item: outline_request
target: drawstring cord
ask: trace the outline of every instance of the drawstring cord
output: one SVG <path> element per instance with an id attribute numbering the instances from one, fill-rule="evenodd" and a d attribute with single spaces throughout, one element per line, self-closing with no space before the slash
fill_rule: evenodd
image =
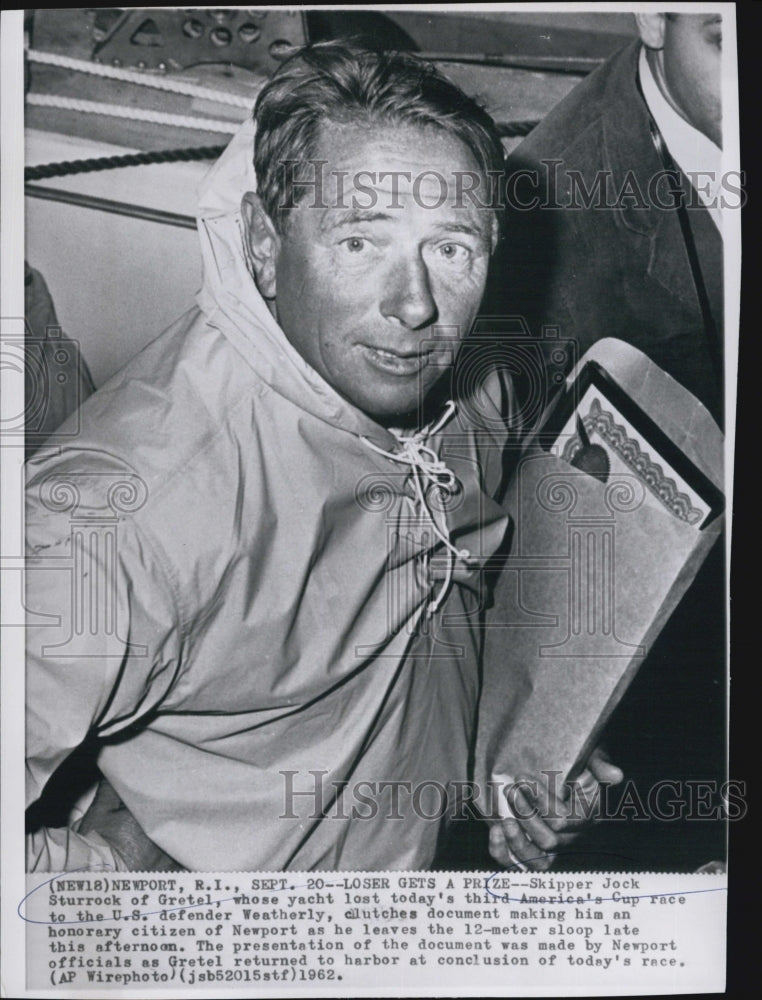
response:
<path id="1" fill-rule="evenodd" d="M 456 404 L 451 399 L 446 405 L 444 413 L 433 426 L 428 425 L 413 434 L 407 435 L 395 429 L 390 428 L 400 447 L 401 451 L 393 452 L 381 448 L 366 438 L 361 436 L 362 441 L 375 452 L 391 460 L 410 467 L 415 497 L 405 497 L 415 513 L 419 514 L 427 520 L 437 538 L 444 544 L 448 552 L 448 559 L 444 582 L 439 592 L 428 608 L 427 614 L 430 618 L 438 610 L 448 593 L 452 582 L 455 560 L 460 559 L 466 566 L 472 555 L 468 549 L 458 549 L 452 544 L 445 512 L 441 511 L 442 525 L 437 521 L 436 510 L 432 510 L 426 499 L 425 486 L 435 486 L 441 495 L 454 488 L 457 482 L 454 474 L 440 458 L 434 450 L 425 443 L 428 438 L 438 432 L 456 413 Z"/>

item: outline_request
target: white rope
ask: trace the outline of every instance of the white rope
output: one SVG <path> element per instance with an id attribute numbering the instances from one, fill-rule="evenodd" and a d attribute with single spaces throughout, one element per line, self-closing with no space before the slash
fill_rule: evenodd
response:
<path id="1" fill-rule="evenodd" d="M 433 449 L 425 444 L 427 438 L 439 431 L 451 418 L 457 409 L 455 403 L 451 399 L 439 420 L 432 426 L 427 426 L 411 435 L 406 435 L 395 429 L 389 428 L 401 447 L 401 452 L 391 452 L 381 448 L 365 437 L 360 438 L 373 451 L 391 460 L 410 467 L 415 497 L 406 497 L 413 509 L 426 519 L 437 537 L 445 546 L 448 552 L 448 562 L 444 581 L 441 589 L 430 605 L 427 613 L 429 617 L 437 611 L 449 591 L 453 576 L 455 559 L 460 559 L 466 566 L 471 556 L 469 549 L 457 549 L 451 542 L 445 511 L 441 512 L 442 524 L 436 520 L 436 510 L 432 511 L 426 500 L 423 480 L 437 488 L 442 495 L 456 486 L 456 477 Z"/>
<path id="2" fill-rule="evenodd" d="M 250 110 L 253 106 L 256 91 L 250 96 L 239 95 L 166 77 L 152 76 L 141 72 L 108 66 L 59 54 L 37 50 L 26 49 L 26 57 L 31 62 L 54 66 L 88 74 L 135 84 L 160 90 L 213 101 L 220 104 L 225 104 Z"/>
<path id="3" fill-rule="evenodd" d="M 98 114 L 114 117 L 157 124 L 217 133 L 234 134 L 240 128 L 240 122 L 218 120 L 207 118 L 186 116 L 100 102 L 49 95 L 29 93 L 26 98 L 26 102 L 31 105 L 85 113 Z"/>

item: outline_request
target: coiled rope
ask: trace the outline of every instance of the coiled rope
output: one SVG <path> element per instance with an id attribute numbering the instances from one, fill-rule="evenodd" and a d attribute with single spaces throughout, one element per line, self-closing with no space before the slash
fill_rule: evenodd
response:
<path id="1" fill-rule="evenodd" d="M 214 101 L 219 104 L 225 104 L 244 109 L 251 110 L 256 92 L 249 96 L 232 94 L 226 91 L 194 84 L 163 76 L 154 76 L 144 73 L 105 65 L 54 53 L 31 49 L 26 49 L 26 57 L 30 62 L 53 66 L 100 77 L 117 80 L 168 92 Z"/>
<path id="2" fill-rule="evenodd" d="M 140 152 L 57 162 L 24 168 L 24 181 L 33 181 L 82 173 L 126 167 L 183 161 L 214 160 L 224 152 L 225 145 L 189 147 L 162 151 Z"/>
<path id="3" fill-rule="evenodd" d="M 28 105 L 95 114 L 182 128 L 228 134 L 233 134 L 239 129 L 240 122 L 227 121 L 181 115 L 107 103 L 59 96 L 30 93 L 26 98 Z"/>

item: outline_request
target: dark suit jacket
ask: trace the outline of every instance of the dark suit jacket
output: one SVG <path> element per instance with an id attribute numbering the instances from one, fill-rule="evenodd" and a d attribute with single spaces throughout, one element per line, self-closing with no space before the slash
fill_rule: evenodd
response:
<path id="1" fill-rule="evenodd" d="M 540 182 L 535 190 L 529 175 L 517 175 L 508 183 L 507 200 L 527 204 L 537 195 L 540 205 L 527 211 L 514 206 L 508 209 L 499 304 L 490 302 L 489 311 L 525 315 L 533 335 L 539 337 L 544 323 L 560 327 L 560 337 L 576 340 L 578 357 L 595 341 L 606 336 L 616 336 L 637 346 L 693 393 L 721 421 L 722 378 L 713 363 L 677 212 L 657 207 L 653 199 L 670 204 L 663 167 L 650 137 L 648 111 L 636 84 L 639 41 L 616 54 L 561 101 L 508 158 L 509 171 L 532 171 Z M 683 187 L 690 196 L 688 213 L 716 326 L 722 331 L 722 239 L 709 214 L 683 177 Z"/>

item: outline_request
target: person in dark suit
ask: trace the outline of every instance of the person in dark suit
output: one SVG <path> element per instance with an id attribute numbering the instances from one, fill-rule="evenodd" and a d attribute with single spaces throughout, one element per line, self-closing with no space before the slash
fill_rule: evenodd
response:
<path id="1" fill-rule="evenodd" d="M 558 347 L 567 343 L 567 371 L 596 340 L 613 336 L 633 344 L 693 393 L 722 425 L 723 409 L 723 269 L 722 206 L 739 206 L 737 179 L 720 175 L 722 128 L 720 93 L 721 15 L 648 13 L 637 16 L 639 38 L 609 59 L 559 103 L 509 157 L 506 192 L 508 217 L 499 295 L 486 308 L 494 315 L 522 315 L 548 360 L 546 396 L 560 383 Z M 558 857 L 554 867 L 590 870 L 690 870 L 725 856 L 725 825 L 715 817 L 721 812 L 719 791 L 725 775 L 725 595 L 723 546 L 717 543 L 690 590 L 656 642 L 608 726 L 602 741 L 630 781 L 622 787 L 630 802 L 610 796 L 609 809 L 630 821 L 604 821 L 568 858 Z M 647 792 L 665 779 L 678 782 L 682 814 L 669 821 L 648 816 Z M 536 401 L 524 400 L 524 412 L 541 413 Z M 698 787 L 704 788 L 705 807 L 695 809 Z M 689 822 L 685 815 L 698 812 L 704 817 Z"/>
<path id="2" fill-rule="evenodd" d="M 575 341 L 577 358 L 602 336 L 617 336 L 635 345 L 699 398 L 718 421 L 722 421 L 723 248 L 720 206 L 739 204 L 735 178 L 720 176 L 721 137 L 720 90 L 721 21 L 719 15 L 638 14 L 640 38 L 616 54 L 560 102 L 508 158 L 508 221 L 500 312 L 523 314 L 533 335 L 540 337 L 543 325 L 559 326 L 562 339 Z M 697 267 L 693 269 L 682 222 L 687 216 Z M 686 206 L 684 214 L 673 208 L 676 198 Z M 677 194 L 670 173 L 680 187 Z"/>

